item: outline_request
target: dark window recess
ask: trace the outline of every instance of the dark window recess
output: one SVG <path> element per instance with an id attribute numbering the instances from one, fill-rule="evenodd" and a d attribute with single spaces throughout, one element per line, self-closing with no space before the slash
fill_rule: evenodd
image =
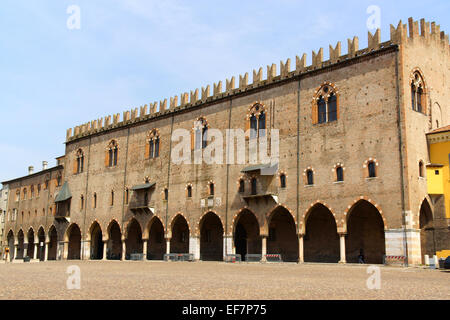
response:
<path id="1" fill-rule="evenodd" d="M 337 181 L 339 182 L 343 181 L 343 169 L 342 167 L 338 167 L 336 170 Z"/>
<path id="2" fill-rule="evenodd" d="M 252 195 L 256 195 L 257 193 L 257 182 L 256 178 L 253 178 L 251 181 L 251 193 Z"/>
<path id="3" fill-rule="evenodd" d="M 309 185 L 313 185 L 314 183 L 314 175 L 312 170 L 308 170 L 307 173 L 307 184 Z"/>
<path id="4" fill-rule="evenodd" d="M 281 188 L 286 188 L 286 177 L 283 173 L 280 177 L 280 184 Z"/>
<path id="5" fill-rule="evenodd" d="M 373 162 L 369 162 L 368 166 L 369 176 L 369 177 L 373 178 L 371 177 L 376 177 L 375 163 Z"/>

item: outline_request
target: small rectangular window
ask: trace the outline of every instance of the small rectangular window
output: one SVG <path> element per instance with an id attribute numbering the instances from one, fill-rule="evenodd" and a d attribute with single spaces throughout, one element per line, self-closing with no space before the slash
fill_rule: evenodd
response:
<path id="1" fill-rule="evenodd" d="M 435 175 L 439 175 L 439 170 L 435 170 Z"/>

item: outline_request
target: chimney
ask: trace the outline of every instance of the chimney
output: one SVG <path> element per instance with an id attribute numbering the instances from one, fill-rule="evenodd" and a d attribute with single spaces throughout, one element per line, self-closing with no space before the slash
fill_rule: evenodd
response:
<path id="1" fill-rule="evenodd" d="M 34 167 L 33 166 L 29 166 L 28 169 L 28 171 L 29 175 L 33 174 L 34 170 Z"/>
<path id="2" fill-rule="evenodd" d="M 47 170 L 48 162 L 47 161 L 43 161 L 42 164 L 42 170 Z"/>

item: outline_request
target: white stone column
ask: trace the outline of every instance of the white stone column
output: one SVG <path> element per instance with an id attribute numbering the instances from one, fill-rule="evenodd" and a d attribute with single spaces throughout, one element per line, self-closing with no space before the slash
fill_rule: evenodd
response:
<path id="1" fill-rule="evenodd" d="M 14 244 L 14 252 L 13 261 L 16 260 L 17 256 L 18 246 L 18 244 Z"/>
<path id="2" fill-rule="evenodd" d="M 124 238 L 122 241 L 122 249 L 121 260 L 124 261 L 126 260 L 126 242 Z"/>
<path id="3" fill-rule="evenodd" d="M 193 254 L 194 258 L 194 260 L 199 260 L 200 258 L 200 240 L 198 237 L 194 236 L 189 238 L 189 253 Z"/>
<path id="4" fill-rule="evenodd" d="M 264 262 L 268 260 L 266 260 L 267 248 L 267 236 L 263 235 L 262 238 L 262 257 L 261 261 Z"/>
<path id="5" fill-rule="evenodd" d="M 166 254 L 170 254 L 170 243 L 171 239 L 169 238 L 167 238 L 166 241 Z"/>
<path id="6" fill-rule="evenodd" d="M 144 255 L 143 259 L 146 260 L 147 260 L 148 246 L 148 239 L 142 239 L 143 241 L 143 257 Z"/>
<path id="7" fill-rule="evenodd" d="M 45 242 L 44 255 L 44 261 L 48 261 L 48 248 L 49 242 Z"/>
<path id="8" fill-rule="evenodd" d="M 109 241 L 105 240 L 103 242 L 103 255 L 102 260 L 107 260 L 107 248 L 108 242 Z"/>
<path id="9" fill-rule="evenodd" d="M 67 260 L 68 258 L 68 251 L 69 243 L 65 241 L 64 243 L 63 241 L 63 260 Z"/>
<path id="10" fill-rule="evenodd" d="M 223 249 L 224 255 L 224 256 L 228 255 L 235 254 L 233 251 L 233 245 L 232 236 L 228 235 L 224 237 L 223 241 L 223 245 L 224 251 Z M 242 257 L 243 260 L 246 257 Z"/>
<path id="11" fill-rule="evenodd" d="M 346 262 L 346 255 L 345 238 L 346 234 L 345 233 L 341 233 L 339 234 L 340 238 L 340 259 L 339 263 L 345 264 Z"/>
<path id="12" fill-rule="evenodd" d="M 24 259 L 27 255 L 28 251 L 28 243 L 24 243 L 23 246 L 23 257 Z"/>
<path id="13" fill-rule="evenodd" d="M 304 243 L 303 239 L 304 235 L 302 234 L 300 234 L 298 235 L 299 239 L 299 263 L 304 263 Z"/>
<path id="14" fill-rule="evenodd" d="M 33 259 L 36 260 L 37 260 L 37 256 L 39 247 L 39 243 L 35 243 L 34 246 L 35 246 L 34 250 Z"/>

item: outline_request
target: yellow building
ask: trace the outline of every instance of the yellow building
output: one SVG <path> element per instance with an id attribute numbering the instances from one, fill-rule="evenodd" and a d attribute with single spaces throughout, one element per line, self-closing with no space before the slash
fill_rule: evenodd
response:
<path id="1" fill-rule="evenodd" d="M 445 127 L 437 129 L 427 134 L 427 138 L 429 149 L 430 161 L 431 163 L 427 165 L 427 177 L 428 193 L 435 203 L 435 215 L 434 220 L 441 220 L 439 224 L 445 228 L 446 225 L 449 229 L 450 213 L 450 125 Z M 438 257 L 446 257 L 450 255 L 450 248 L 447 250 L 437 252 Z M 435 223 L 435 228 L 438 227 Z"/>

